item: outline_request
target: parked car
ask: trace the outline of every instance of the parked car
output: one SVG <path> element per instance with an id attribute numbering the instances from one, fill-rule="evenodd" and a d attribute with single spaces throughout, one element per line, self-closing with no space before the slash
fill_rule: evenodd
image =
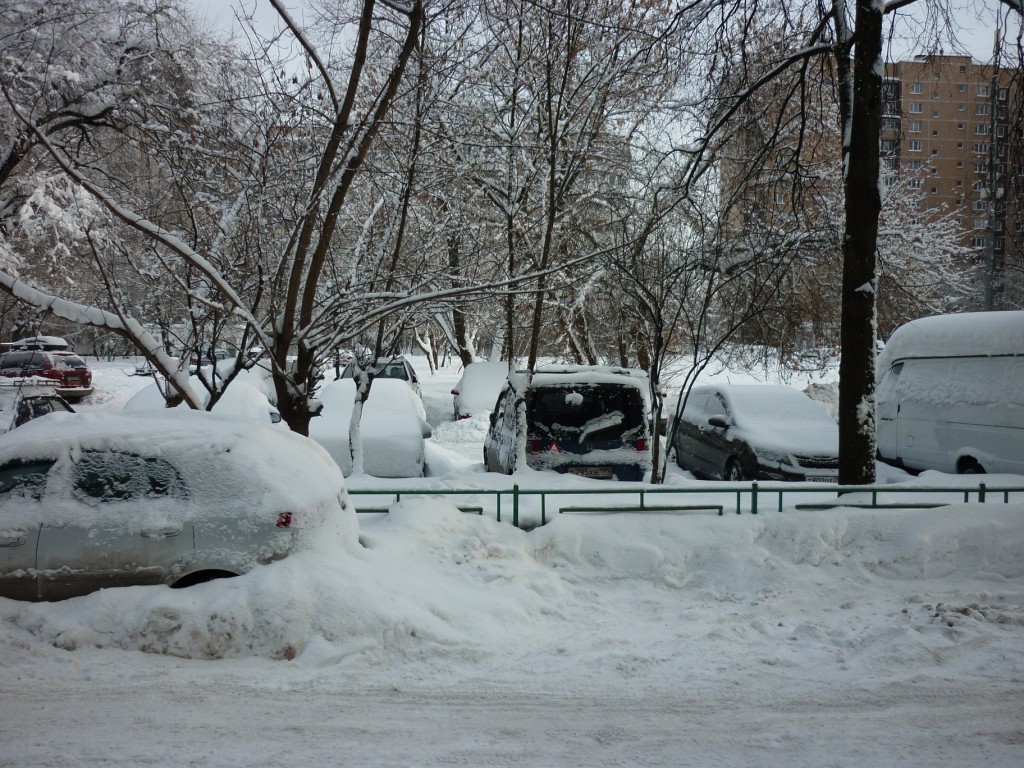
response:
<path id="1" fill-rule="evenodd" d="M 316 529 L 334 516 L 343 515 L 343 479 L 325 452 L 309 439 L 247 419 L 225 418 L 203 412 L 131 415 L 108 413 L 52 414 L 32 421 L 0 438 L 0 597 L 31 600 L 61 600 L 107 587 L 162 584 L 178 587 L 244 573 L 258 566 L 287 556 L 296 547 L 302 530 Z"/>
<path id="2" fill-rule="evenodd" d="M 225 416 L 236 416 L 253 418 L 273 424 L 280 424 L 285 428 L 279 410 L 270 401 L 265 390 L 265 378 L 251 371 L 242 371 L 226 388 L 217 402 L 213 407 L 212 412 Z M 152 382 L 139 390 L 125 402 L 123 409 L 128 412 L 166 411 L 166 401 L 161 390 L 167 384 Z M 191 377 L 192 388 L 204 399 L 204 405 L 209 402 L 209 392 L 202 385 L 197 377 Z M 182 403 L 173 410 L 180 412 L 191 410 L 186 404 Z"/>
<path id="3" fill-rule="evenodd" d="M 500 392 L 508 377 L 509 367 L 508 362 L 496 362 L 485 361 L 472 363 L 465 368 L 459 381 L 451 391 L 453 398 L 453 412 L 455 420 L 468 418 L 478 413 L 489 412 L 493 407 Z"/>
<path id="4" fill-rule="evenodd" d="M 422 396 L 417 375 L 413 367 L 404 356 L 400 356 L 378 358 L 373 364 L 377 371 L 374 379 L 395 379 L 403 381 L 415 392 L 417 396 Z M 351 360 L 341 373 L 341 379 L 352 379 L 354 374 L 355 362 Z"/>
<path id="5" fill-rule="evenodd" d="M 541 369 L 530 377 L 523 373 L 512 374 L 500 394 L 490 418 L 490 427 L 484 442 L 484 464 L 488 471 L 513 473 L 525 459 L 525 467 L 596 478 L 638 481 L 651 469 L 649 415 L 646 411 L 642 381 L 624 369 L 579 366 L 548 371 Z M 524 392 L 525 422 L 520 418 L 516 402 L 516 391 Z"/>
<path id="6" fill-rule="evenodd" d="M 92 373 L 83 359 L 75 353 L 64 351 L 16 350 L 0 354 L 0 376 L 12 378 L 40 377 L 57 382 L 56 394 L 72 402 L 80 400 L 93 392 Z"/>
<path id="7" fill-rule="evenodd" d="M 420 398 L 401 379 L 375 378 L 369 396 L 364 404 L 360 425 L 364 473 L 377 477 L 418 477 L 424 475 L 425 465 L 424 439 L 430 437 L 431 433 Z M 323 446 L 347 476 L 354 471 L 349 440 L 350 427 L 356 392 L 355 381 L 344 378 L 323 384 L 318 397 L 323 404 L 321 414 L 310 422 L 310 436 Z"/>
<path id="8" fill-rule="evenodd" d="M 56 394 L 54 382 L 42 379 L 2 379 L 0 383 L 0 434 L 5 433 L 28 422 L 33 419 L 52 412 L 74 412 L 72 407 L 61 397 Z"/>
<path id="9" fill-rule="evenodd" d="M 915 320 L 896 329 L 880 353 L 877 368 L 877 443 L 879 457 L 886 462 L 913 469 L 971 474 L 989 472 L 1024 474 L 1024 310 L 935 316 Z"/>
<path id="10" fill-rule="evenodd" d="M 686 400 L 673 441 L 676 463 L 698 477 L 729 480 L 774 480 L 835 482 L 838 477 L 838 427 L 821 406 L 796 389 L 781 385 L 711 385 L 693 387 Z"/>

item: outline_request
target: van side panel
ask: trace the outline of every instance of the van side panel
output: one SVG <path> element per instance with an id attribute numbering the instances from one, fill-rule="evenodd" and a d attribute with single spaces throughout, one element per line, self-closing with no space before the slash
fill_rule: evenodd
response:
<path id="1" fill-rule="evenodd" d="M 932 469 L 952 473 L 961 469 L 961 462 L 976 462 L 986 472 L 1024 474 L 1024 358 L 1017 356 L 905 359 L 895 392 L 881 385 L 878 394 L 880 422 L 887 413 L 894 421 L 895 446 L 889 436 L 879 440 L 879 451 L 885 458 L 898 459 L 912 469 Z"/>

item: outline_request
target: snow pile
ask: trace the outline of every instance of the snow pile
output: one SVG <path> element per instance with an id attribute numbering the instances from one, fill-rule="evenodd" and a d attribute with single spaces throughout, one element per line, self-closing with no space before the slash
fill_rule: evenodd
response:
<path id="1" fill-rule="evenodd" d="M 612 622 L 630 638 L 631 653 L 667 670 L 693 663 L 679 635 L 706 643 L 704 653 L 729 658 L 779 656 L 775 643 L 793 629 L 775 627 L 771 614 L 805 623 L 799 654 L 806 659 L 836 653 L 863 655 L 872 665 L 907 653 L 892 646 L 894 631 L 916 646 L 928 643 L 913 634 L 933 625 L 981 634 L 1001 633 L 1002 664 L 1024 673 L 1024 608 L 1020 604 L 1024 543 L 1019 506 L 982 505 L 904 512 L 839 510 L 807 516 L 799 513 L 733 517 L 652 515 L 563 516 L 531 533 L 457 510 L 444 500 L 413 498 L 394 505 L 390 514 L 363 525 L 362 548 L 350 546 L 342 532 L 318 537 L 301 552 L 237 578 L 177 591 L 160 586 L 110 590 L 58 604 L 24 604 L 0 599 L 4 644 L 42 642 L 62 648 L 111 647 L 193 658 L 260 657 L 360 668 L 413 664 L 429 668 L 478 663 L 497 666 L 575 633 L 574 648 L 593 663 L 619 652 L 600 631 L 588 636 L 588 624 Z M 576 674 L 573 661 L 532 658 L 533 670 L 559 676 Z M 881 609 L 891 617 L 863 616 L 842 606 L 861 603 L 871 614 Z M 858 648 L 849 646 L 850 624 L 862 621 Z M 662 621 L 682 612 L 689 617 L 683 624 Z M 913 617 L 899 612 L 910 605 Z"/>

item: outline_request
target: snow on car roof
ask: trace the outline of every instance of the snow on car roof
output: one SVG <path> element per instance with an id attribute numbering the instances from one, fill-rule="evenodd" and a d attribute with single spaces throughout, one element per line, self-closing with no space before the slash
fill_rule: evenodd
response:
<path id="1" fill-rule="evenodd" d="M 167 460 L 186 478 L 191 488 L 207 502 L 222 499 L 233 504 L 244 494 L 246 514 L 256 514 L 267 509 L 308 509 L 336 499 L 344 486 L 340 471 L 325 451 L 309 439 L 255 420 L 221 416 L 205 412 L 168 413 L 154 412 L 126 413 L 101 411 L 85 413 L 54 413 L 35 419 L 0 437 L 0 465 L 19 460 L 61 460 L 84 451 L 118 451 Z"/>
<path id="2" fill-rule="evenodd" d="M 60 337 L 46 336 L 36 336 L 18 340 L 11 343 L 11 349 L 33 349 L 56 350 L 70 350 L 70 345 L 66 340 Z"/>
<path id="3" fill-rule="evenodd" d="M 646 374 L 631 369 L 608 366 L 567 366 L 544 366 L 535 372 L 532 379 L 533 386 L 548 386 L 569 384 L 584 385 L 607 384 L 617 384 L 634 387 L 644 392 L 647 388 Z"/>
<path id="4" fill-rule="evenodd" d="M 876 371 L 881 375 L 896 360 L 904 358 L 1015 355 L 1024 355 L 1024 310 L 939 315 L 917 319 L 897 328 L 879 354 Z"/>

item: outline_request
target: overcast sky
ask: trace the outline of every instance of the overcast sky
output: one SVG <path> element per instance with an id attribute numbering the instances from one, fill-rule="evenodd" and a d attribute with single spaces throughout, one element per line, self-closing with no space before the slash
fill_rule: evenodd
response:
<path id="1" fill-rule="evenodd" d="M 957 51 L 949 40 L 939 41 L 944 53 L 958 53 L 966 49 L 977 61 L 986 62 L 992 58 L 994 37 L 995 9 L 1003 7 L 995 0 L 947 0 L 951 18 L 957 28 L 957 38 L 962 50 Z M 268 0 L 188 0 L 196 8 L 198 16 L 214 27 L 230 31 L 236 23 L 234 10 L 240 9 L 253 16 L 261 32 L 270 33 L 278 26 L 277 17 Z M 900 12 L 901 18 L 891 45 L 890 58 L 899 59 L 923 52 L 920 47 L 922 34 L 921 25 L 914 19 L 923 16 L 925 2 L 917 2 Z M 284 0 L 297 22 L 302 20 L 303 0 Z M 1003 17 L 1016 17 L 1003 8 Z M 1012 28 L 1015 34 L 1020 23 L 1015 23 Z"/>

